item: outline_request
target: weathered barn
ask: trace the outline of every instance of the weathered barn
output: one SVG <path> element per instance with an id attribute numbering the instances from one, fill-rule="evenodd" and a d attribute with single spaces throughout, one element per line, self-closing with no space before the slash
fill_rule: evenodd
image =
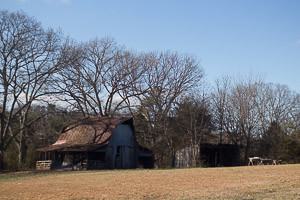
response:
<path id="1" fill-rule="evenodd" d="M 38 149 L 42 161 L 37 162 L 37 168 L 43 168 L 46 164 L 44 163 L 51 163 L 47 166 L 52 169 L 125 169 L 141 167 L 148 168 L 153 168 L 153 156 L 151 151 L 140 146 L 137 142 L 135 135 L 133 123 L 133 119 L 126 117 L 95 117 L 82 120 L 80 123 L 67 127 L 53 145 Z"/>

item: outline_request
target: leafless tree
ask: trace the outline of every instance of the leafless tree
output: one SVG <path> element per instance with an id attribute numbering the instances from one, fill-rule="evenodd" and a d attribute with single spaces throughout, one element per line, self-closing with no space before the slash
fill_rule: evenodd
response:
<path id="1" fill-rule="evenodd" d="M 150 145 L 153 149 L 160 149 L 156 146 L 162 145 L 166 145 L 171 152 L 173 157 L 175 157 L 175 145 L 172 134 L 170 134 L 169 118 L 171 116 L 171 112 L 175 105 L 177 100 L 183 95 L 190 91 L 201 83 L 204 73 L 196 59 L 190 56 L 186 56 L 171 52 L 164 52 L 160 53 L 152 53 L 144 54 L 143 59 L 143 66 L 147 69 L 143 75 L 143 86 L 145 93 L 139 97 L 141 107 L 139 111 L 143 116 L 145 120 L 149 124 L 150 132 L 146 137 Z"/>
<path id="2" fill-rule="evenodd" d="M 216 90 L 212 95 L 215 118 L 215 122 L 221 135 L 220 138 L 220 142 L 222 142 L 222 133 L 226 133 L 234 144 L 243 144 L 245 147 L 244 155 L 245 153 L 245 159 L 247 159 L 252 140 L 252 139 L 257 133 L 259 126 L 259 121 L 256 104 L 257 92 L 260 85 L 260 81 L 254 80 L 250 78 L 242 80 L 243 79 L 235 80 L 229 77 L 223 77 L 216 81 Z"/>
<path id="3" fill-rule="evenodd" d="M 0 16 L 0 60 L 1 64 L 0 75 L 0 93 L 1 97 L 0 124 L 0 169 L 2 166 L 2 161 L 4 152 L 12 141 L 16 139 L 20 153 L 19 157 L 20 163 L 24 158 L 26 131 L 26 126 L 32 122 L 28 122 L 28 112 L 33 102 L 44 100 L 52 92 L 49 82 L 52 76 L 57 70 L 59 66 L 59 46 L 61 38 L 58 33 L 50 29 L 45 31 L 35 19 L 29 17 L 21 12 L 11 13 L 7 11 L 1 11 Z M 12 122 L 18 120 L 20 126 L 12 128 Z"/>
<path id="4" fill-rule="evenodd" d="M 266 115 L 264 121 L 266 121 L 269 126 L 271 122 L 275 122 L 281 126 L 283 127 L 291 121 L 295 113 L 295 112 L 299 106 L 299 95 L 289 89 L 287 86 L 279 84 L 274 84 L 270 83 L 265 85 L 265 90 L 261 95 L 261 96 L 265 96 L 266 100 L 267 100 L 265 104 L 261 103 L 258 104 L 261 105 L 265 105 L 265 111 Z"/>
<path id="5" fill-rule="evenodd" d="M 228 76 L 224 76 L 220 78 L 215 81 L 216 86 L 215 90 L 212 94 L 211 97 L 212 105 L 214 116 L 214 120 L 216 128 L 220 135 L 220 144 L 224 143 L 223 142 L 223 133 L 226 132 L 231 133 L 237 131 L 233 128 L 232 130 L 231 126 L 226 126 L 226 116 L 228 116 L 228 112 L 230 111 L 228 104 L 229 104 L 229 99 L 228 101 L 229 95 L 229 89 L 231 85 L 230 79 Z"/>
<path id="6" fill-rule="evenodd" d="M 257 80 L 249 78 L 239 79 L 224 77 L 218 80 L 216 84 L 216 89 L 212 96 L 216 124 L 221 133 L 227 133 L 234 144 L 243 144 L 244 148 L 244 158 L 246 162 L 250 149 L 254 139 L 259 139 L 266 131 L 270 126 L 273 121 L 283 127 L 291 121 L 295 109 L 297 105 L 297 94 L 292 92 L 285 86 L 277 84 L 266 83 L 257 78 Z"/>
<path id="7" fill-rule="evenodd" d="M 87 43 L 79 45 L 70 45 L 66 54 L 69 59 L 68 66 L 61 73 L 59 77 L 58 86 L 64 94 L 63 99 L 66 102 L 73 108 L 77 109 L 85 116 L 93 115 L 102 116 L 114 115 L 119 111 L 128 107 L 131 99 L 138 95 L 136 88 L 137 84 L 143 73 L 143 69 L 140 66 L 138 57 L 132 52 L 126 50 L 120 47 L 110 38 L 105 38 L 101 39 L 94 39 Z"/>
<path id="8" fill-rule="evenodd" d="M 258 132 L 257 131 L 260 127 L 260 122 L 258 116 L 258 111 L 256 105 L 257 89 L 260 83 L 258 82 L 247 82 L 238 84 L 233 88 L 231 96 L 231 103 L 233 110 L 233 118 L 236 119 L 236 126 L 239 127 L 239 132 L 243 135 L 241 135 L 244 141 L 245 150 L 244 155 L 244 159 L 246 163 L 249 155 L 249 150 L 252 144 L 252 139 L 257 136 Z"/>

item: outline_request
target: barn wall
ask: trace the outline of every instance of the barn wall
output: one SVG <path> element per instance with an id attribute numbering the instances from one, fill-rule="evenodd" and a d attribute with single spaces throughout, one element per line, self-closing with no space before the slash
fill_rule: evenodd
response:
<path id="1" fill-rule="evenodd" d="M 143 147 L 139 147 L 139 155 L 138 160 L 139 166 L 137 167 L 142 168 L 154 168 L 154 158 L 153 154 L 150 150 Z"/>
<path id="2" fill-rule="evenodd" d="M 111 138 L 108 146 L 107 157 L 107 162 L 110 168 L 126 169 L 131 168 L 136 168 L 137 166 L 137 150 L 138 146 L 134 135 L 133 130 L 131 125 L 123 124 L 119 124 L 115 129 Z"/>
<path id="3" fill-rule="evenodd" d="M 175 164 L 176 168 L 191 167 L 193 167 L 193 159 L 194 161 L 193 155 L 193 151 L 192 146 L 181 149 L 181 150 L 176 152 L 175 159 Z"/>

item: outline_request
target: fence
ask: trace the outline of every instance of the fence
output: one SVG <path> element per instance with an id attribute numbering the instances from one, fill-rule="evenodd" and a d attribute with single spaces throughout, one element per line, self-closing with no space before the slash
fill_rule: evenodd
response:
<path id="1" fill-rule="evenodd" d="M 52 166 L 53 162 L 52 160 L 45 160 L 43 161 L 37 161 L 36 164 L 36 169 L 39 170 L 50 170 Z"/>

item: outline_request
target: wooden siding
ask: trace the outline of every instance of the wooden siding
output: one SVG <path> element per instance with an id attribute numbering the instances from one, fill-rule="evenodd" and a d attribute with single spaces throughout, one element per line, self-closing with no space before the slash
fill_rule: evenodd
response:
<path id="1" fill-rule="evenodd" d="M 138 159 L 137 155 L 138 151 L 138 147 L 136 139 L 133 132 L 133 129 L 131 125 L 123 124 L 119 124 L 114 131 L 109 143 L 107 155 L 108 157 L 107 161 L 109 168 L 126 169 L 132 168 L 136 168 L 138 164 Z"/>
<path id="2" fill-rule="evenodd" d="M 209 167 L 226 166 L 237 166 L 239 163 L 239 146 L 230 144 L 220 144 L 216 145 L 212 144 L 206 144 L 206 143 L 200 145 L 200 153 L 201 163 L 205 166 Z M 195 167 L 195 163 L 192 162 L 196 161 L 193 158 L 193 148 L 191 147 L 186 147 L 176 152 L 176 156 L 175 165 L 177 168 L 186 167 Z"/>

